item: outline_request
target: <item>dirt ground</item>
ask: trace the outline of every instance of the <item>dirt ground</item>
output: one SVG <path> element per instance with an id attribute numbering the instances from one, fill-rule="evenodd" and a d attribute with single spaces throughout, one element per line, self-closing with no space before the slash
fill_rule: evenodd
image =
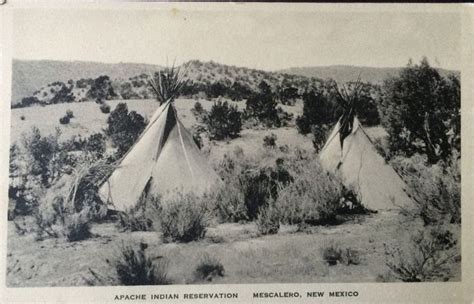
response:
<path id="1" fill-rule="evenodd" d="M 299 233 L 294 226 L 283 226 L 278 234 L 269 236 L 259 236 L 255 224 L 219 224 L 209 228 L 206 237 L 202 240 L 184 244 L 163 244 L 158 232 L 122 232 L 111 222 L 94 225 L 92 230 L 95 236 L 87 240 L 69 243 L 62 239 L 46 239 L 42 241 L 36 241 L 33 234 L 18 235 L 13 222 L 9 222 L 7 270 L 7 285 L 11 287 L 30 286 L 76 286 L 87 285 L 87 280 L 91 279 L 90 268 L 100 275 L 114 275 L 114 270 L 106 261 L 115 259 L 122 244 L 138 244 L 143 241 L 148 244 L 147 254 L 157 259 L 161 258 L 168 261 L 168 275 L 174 284 L 185 284 L 194 283 L 194 270 L 205 255 L 217 258 L 225 268 L 225 275 L 216 279 L 211 283 L 272 283 L 313 282 L 375 282 L 378 276 L 386 273 L 384 244 L 402 248 L 408 241 L 410 233 L 421 228 L 421 224 L 409 219 L 395 211 L 387 211 L 374 214 L 353 216 L 340 225 L 315 227 Z M 322 258 L 322 249 L 331 244 L 336 244 L 343 248 L 350 248 L 357 251 L 360 257 L 360 264 L 355 265 L 338 264 L 330 267 Z M 454 265 L 456 276 L 451 280 L 460 280 L 460 263 Z"/>

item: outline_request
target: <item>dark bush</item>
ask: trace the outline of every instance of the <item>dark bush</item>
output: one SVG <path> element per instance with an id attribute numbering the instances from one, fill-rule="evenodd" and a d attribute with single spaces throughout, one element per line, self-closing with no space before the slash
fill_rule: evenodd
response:
<path id="1" fill-rule="evenodd" d="M 206 125 L 210 135 L 211 139 L 219 140 L 238 137 L 242 128 L 241 115 L 236 106 L 231 106 L 226 100 L 225 102 L 217 101 L 212 107 L 208 115 L 205 117 L 204 122 Z"/>
<path id="2" fill-rule="evenodd" d="M 86 211 L 72 214 L 66 217 L 63 229 L 63 233 L 67 241 L 70 242 L 80 241 L 88 238 L 92 235 L 90 231 L 90 223 L 91 219 L 89 217 L 87 209 Z"/>
<path id="3" fill-rule="evenodd" d="M 311 125 L 312 142 L 316 152 L 317 154 L 322 149 L 325 143 L 328 136 L 328 133 L 330 129 L 327 125 L 323 124 L 321 125 Z"/>
<path id="4" fill-rule="evenodd" d="M 97 156 L 102 157 L 106 150 L 106 140 L 105 136 L 101 133 L 94 133 L 87 138 L 85 144 L 85 150 L 89 152 L 95 153 Z"/>
<path id="5" fill-rule="evenodd" d="M 302 96 L 303 100 L 303 114 L 297 117 L 296 122 L 297 127 L 300 133 L 305 134 L 310 132 L 313 125 L 317 126 L 326 125 L 333 125 L 341 113 L 336 110 L 336 106 L 332 100 L 326 92 L 322 90 L 316 90 L 316 89 L 307 93 Z"/>
<path id="6" fill-rule="evenodd" d="M 74 116 L 74 114 L 72 110 L 68 109 L 66 112 L 66 116 L 69 118 L 73 118 Z"/>
<path id="7" fill-rule="evenodd" d="M 110 113 L 110 105 L 106 104 L 108 103 L 104 103 L 100 105 L 100 108 L 101 112 L 105 114 Z"/>
<path id="8" fill-rule="evenodd" d="M 34 127 L 30 135 L 23 137 L 23 145 L 26 150 L 26 157 L 29 158 L 30 168 L 28 175 L 40 177 L 40 180 L 43 187 L 49 187 L 59 176 L 63 174 L 66 168 L 67 158 L 67 154 L 59 142 L 60 130 L 57 128 L 55 135 L 42 136 L 38 128 Z"/>
<path id="9" fill-rule="evenodd" d="M 116 107 L 110 114 L 107 120 L 107 125 L 106 134 L 110 136 L 115 147 L 117 147 L 117 153 L 119 157 L 125 154 L 138 138 L 141 133 L 144 129 L 146 125 L 145 119 L 139 114 L 134 111 L 129 112 L 128 107 L 126 103 L 119 103 Z"/>
<path id="10" fill-rule="evenodd" d="M 335 244 L 331 244 L 328 246 L 324 247 L 322 251 L 323 259 L 331 266 L 338 264 L 338 263 L 346 265 L 356 265 L 360 264 L 360 259 L 358 251 L 354 250 L 350 248 L 342 248 Z"/>
<path id="11" fill-rule="evenodd" d="M 257 217 L 256 223 L 259 233 L 263 235 L 274 234 L 278 233 L 280 226 L 280 216 L 278 212 L 274 207 L 270 205 L 264 208 L 261 208 Z"/>
<path id="12" fill-rule="evenodd" d="M 137 251 L 131 246 L 122 245 L 120 249 L 120 257 L 115 262 L 115 269 L 120 285 L 127 285 L 125 286 L 134 285 L 166 285 L 171 283 L 167 276 L 167 264 L 160 260 L 158 264 L 154 264 L 152 259 L 146 255 L 147 244 L 141 243 L 140 247 Z"/>
<path id="13" fill-rule="evenodd" d="M 59 120 L 60 124 L 69 124 L 70 120 L 71 119 L 67 116 L 63 116 L 65 117 L 61 117 Z"/>
<path id="14" fill-rule="evenodd" d="M 94 99 L 96 102 L 101 103 L 105 100 L 111 99 L 113 97 L 117 96 L 113 88 L 112 83 L 109 77 L 105 75 L 101 76 L 100 76 L 92 81 L 91 86 L 88 92 L 88 98 Z"/>
<path id="15" fill-rule="evenodd" d="M 276 146 L 277 137 L 276 134 L 272 133 L 270 135 L 266 135 L 263 139 L 263 146 L 266 148 L 275 148 Z"/>
<path id="16" fill-rule="evenodd" d="M 205 255 L 201 260 L 194 273 L 195 281 L 213 281 L 217 277 L 223 277 L 225 272 L 224 267 L 220 262 L 220 261 L 215 258 L 210 257 L 209 255 Z"/>
<path id="17" fill-rule="evenodd" d="M 291 115 L 284 112 L 281 108 L 277 108 L 277 103 L 269 85 L 266 82 L 262 81 L 259 86 L 260 92 L 249 97 L 246 102 L 246 108 L 244 112 L 244 115 L 247 120 L 252 119 L 256 120 L 260 124 L 264 125 L 266 127 L 279 127 L 285 124 L 287 120 L 291 119 Z"/>
<path id="18" fill-rule="evenodd" d="M 21 120 L 25 120 L 25 116 L 23 115 L 21 115 L 20 118 Z"/>
<path id="19" fill-rule="evenodd" d="M 41 104 L 40 100 L 36 97 L 32 96 L 28 97 L 26 97 L 21 100 L 21 102 L 18 107 L 27 107 L 36 104 Z"/>

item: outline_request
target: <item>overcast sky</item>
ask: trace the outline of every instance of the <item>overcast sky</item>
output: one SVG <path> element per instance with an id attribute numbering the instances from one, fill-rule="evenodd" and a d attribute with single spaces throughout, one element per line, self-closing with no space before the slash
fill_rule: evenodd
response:
<path id="1" fill-rule="evenodd" d="M 384 67 L 405 66 L 410 57 L 417 62 L 425 54 L 434 66 L 452 69 L 460 69 L 460 54 L 461 24 L 460 15 L 452 13 L 423 13 L 359 12 L 355 13 L 333 12 L 320 12 L 308 9 L 288 11 L 280 9 L 270 11 L 242 9 L 232 9 L 235 5 L 223 10 L 204 11 L 200 10 L 39 10 L 16 10 L 14 14 L 13 41 L 13 58 L 24 59 L 79 60 L 105 62 L 127 62 L 148 63 L 164 65 L 174 59 L 179 63 L 192 59 L 209 60 L 227 64 L 270 70 L 303 66 L 350 65 Z"/>

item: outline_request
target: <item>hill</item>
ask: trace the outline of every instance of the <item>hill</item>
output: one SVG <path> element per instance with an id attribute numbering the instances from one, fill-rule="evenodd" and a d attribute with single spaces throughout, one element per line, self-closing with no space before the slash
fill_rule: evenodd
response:
<path id="1" fill-rule="evenodd" d="M 18 105 L 24 97 L 33 97 L 27 104 L 40 103 L 44 104 L 90 100 L 90 91 L 96 78 L 102 75 L 107 75 L 115 93 L 110 95 L 106 99 L 146 99 L 154 97 L 148 84 L 149 75 L 163 68 L 155 65 L 125 63 L 107 64 L 89 62 L 41 61 L 27 61 L 15 60 L 13 65 L 12 106 Z M 261 81 L 265 81 L 275 93 L 289 88 L 303 91 L 312 86 L 318 85 L 322 82 L 317 79 L 304 76 L 258 70 L 220 64 L 212 61 L 206 62 L 193 60 L 185 63 L 185 76 L 189 81 L 182 91 L 182 95 L 189 96 L 198 95 L 212 98 L 223 96 L 236 100 L 244 99 L 254 92 L 258 92 Z"/>
<path id="2" fill-rule="evenodd" d="M 369 82 L 376 84 L 381 84 L 387 77 L 398 75 L 402 68 L 403 67 L 385 68 L 343 65 L 334 65 L 332 66 L 306 67 L 297 67 L 281 70 L 279 72 L 308 77 L 312 77 L 324 79 L 331 78 L 339 82 L 355 81 L 358 77 L 360 75 L 362 81 Z M 455 71 L 443 69 L 438 69 L 443 76 L 453 73 L 459 74 L 459 71 Z"/>
<path id="3" fill-rule="evenodd" d="M 95 78 L 101 75 L 107 75 L 112 79 L 126 79 L 144 73 L 153 72 L 163 67 L 157 65 L 130 63 L 102 63 L 94 62 L 72 61 L 34 60 L 13 60 L 12 67 L 12 104 L 19 102 L 24 97 L 32 96 L 34 92 L 51 83 L 57 81 L 66 82 L 71 79 L 77 80 L 91 78 Z"/>

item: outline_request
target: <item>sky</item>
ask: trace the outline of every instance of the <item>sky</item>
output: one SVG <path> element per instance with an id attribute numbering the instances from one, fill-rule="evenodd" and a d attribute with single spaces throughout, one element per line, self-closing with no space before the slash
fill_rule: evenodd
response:
<path id="1" fill-rule="evenodd" d="M 268 10 L 241 8 L 237 5 L 211 10 L 194 9 L 152 9 L 114 10 L 15 9 L 13 16 L 13 58 L 28 59 L 76 60 L 114 63 L 119 62 L 132 62 L 165 65 L 175 60 L 179 63 L 194 59 L 267 70 L 277 70 L 291 67 L 345 65 L 381 67 L 394 67 L 405 66 L 411 57 L 416 63 L 425 55 L 434 66 L 450 69 L 460 69 L 461 19 L 459 13 L 424 13 L 419 11 L 415 13 L 405 13 L 386 11 L 363 11 L 349 12 L 340 10 L 324 11 L 306 8 L 293 10 L 279 9 Z"/>

